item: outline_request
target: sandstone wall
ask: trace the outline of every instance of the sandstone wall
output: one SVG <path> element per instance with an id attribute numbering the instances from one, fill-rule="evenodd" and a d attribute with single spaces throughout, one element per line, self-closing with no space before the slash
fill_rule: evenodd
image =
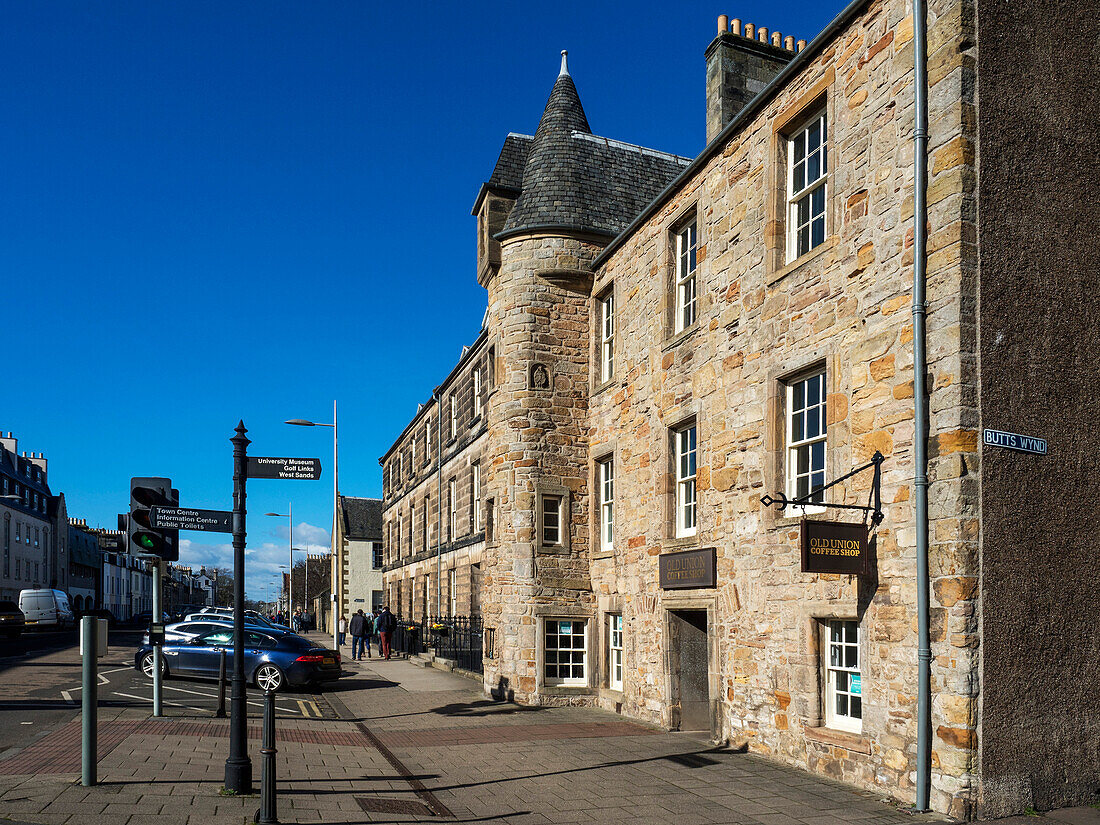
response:
<path id="1" fill-rule="evenodd" d="M 915 768 L 916 626 L 915 539 L 910 486 L 913 475 L 912 268 L 912 18 L 905 2 L 875 3 L 609 259 L 597 274 L 593 294 L 615 285 L 617 379 L 591 398 L 591 458 L 612 447 L 617 469 L 615 552 L 592 560 L 593 585 L 603 605 L 621 605 L 626 627 L 622 712 L 663 725 L 671 721 L 664 607 L 688 602 L 711 610 L 712 666 L 717 668 L 717 733 L 784 760 L 911 802 Z M 931 148 L 928 339 L 931 418 L 931 573 L 933 580 L 933 804 L 938 811 L 967 816 L 973 791 L 978 640 L 976 625 L 977 458 L 974 341 L 973 117 L 970 7 L 949 0 L 930 3 Z M 798 519 L 763 508 L 759 496 L 783 489 L 783 380 L 815 365 L 824 365 L 828 392 L 828 479 L 836 478 L 882 451 L 885 520 L 876 533 L 877 573 L 865 578 L 800 573 Z M 783 261 L 782 130 L 824 95 L 830 124 L 829 240 L 790 266 Z M 841 734 L 823 728 L 819 619 L 859 617 L 862 634 L 864 717 L 861 735 Z M 699 449 L 699 531 L 694 540 L 671 540 L 672 489 L 669 428 L 692 414 L 697 418 Z M 673 228 L 693 212 L 698 219 L 700 312 L 697 327 L 674 338 L 668 330 Z M 718 589 L 673 593 L 657 587 L 657 554 L 694 546 L 718 548 Z M 832 491 L 831 501 L 866 503 L 870 471 Z M 858 516 L 832 511 L 823 517 L 854 521 Z"/>

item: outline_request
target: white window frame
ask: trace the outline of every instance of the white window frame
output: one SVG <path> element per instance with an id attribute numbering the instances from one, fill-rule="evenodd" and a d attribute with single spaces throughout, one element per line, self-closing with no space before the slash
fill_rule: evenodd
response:
<path id="1" fill-rule="evenodd" d="M 453 617 L 457 615 L 457 570 L 451 567 L 448 572 L 449 606 L 450 611 L 449 615 Z"/>
<path id="2" fill-rule="evenodd" d="M 451 393 L 449 402 L 450 406 L 450 438 L 453 440 L 457 435 L 457 396 L 455 393 Z"/>
<path id="3" fill-rule="evenodd" d="M 676 487 L 675 514 L 675 534 L 676 538 L 696 536 L 698 525 L 698 492 L 697 485 L 698 451 L 697 424 L 693 422 L 674 431 Z"/>
<path id="4" fill-rule="evenodd" d="M 822 108 L 811 117 L 807 123 L 787 139 L 787 263 L 793 261 L 820 245 L 828 238 L 828 143 L 826 110 Z M 816 132 L 818 136 L 818 144 L 810 150 L 810 138 Z M 808 174 L 813 168 L 815 160 L 818 174 L 810 179 Z M 820 227 L 820 236 L 815 243 L 814 230 Z M 801 220 L 798 216 L 805 205 Z M 796 188 L 799 177 L 802 185 Z"/>
<path id="5" fill-rule="evenodd" d="M 786 411 L 785 416 L 786 462 L 785 473 L 788 499 L 800 498 L 800 481 L 806 479 L 806 489 L 801 495 L 805 495 L 813 490 L 815 478 L 820 483 L 815 486 L 823 486 L 826 482 L 826 471 L 828 455 L 827 434 L 826 375 L 822 370 L 786 383 Z M 815 514 L 825 512 L 823 492 L 813 504 L 792 508 L 795 515 Z M 809 404 L 811 389 L 816 385 L 818 400 L 814 404 Z M 808 427 L 815 417 L 818 423 L 812 435 L 808 435 Z M 805 455 L 805 471 L 800 470 L 799 455 Z"/>
<path id="6" fill-rule="evenodd" d="M 431 432 L 431 424 L 430 417 L 426 419 L 425 426 L 425 463 L 428 464 L 431 460 L 431 446 L 430 442 Z"/>
<path id="7" fill-rule="evenodd" d="M 423 501 L 423 545 L 425 553 L 430 551 L 430 496 L 426 495 Z"/>
<path id="8" fill-rule="evenodd" d="M 448 483 L 449 509 L 449 537 L 451 542 L 456 541 L 457 527 L 457 479 L 451 478 Z"/>
<path id="9" fill-rule="evenodd" d="M 550 686 L 588 686 L 588 648 L 587 619 L 569 618 L 543 618 L 541 642 L 543 653 L 543 683 Z M 567 647 L 560 646 L 562 624 L 569 624 L 569 642 Z M 569 674 L 563 677 L 561 669 L 564 666 L 569 668 Z M 581 675 L 573 675 L 578 664 L 581 670 Z M 581 647 L 576 647 L 576 640 L 579 635 Z M 580 625 L 580 633 L 575 632 L 575 625 Z M 554 648 L 550 646 L 551 639 L 555 644 Z M 562 657 L 568 661 L 562 662 Z"/>
<path id="10" fill-rule="evenodd" d="M 564 496 L 560 494 L 541 494 L 541 524 L 539 525 L 541 544 L 545 546 L 563 546 L 563 540 L 563 508 Z M 555 530 L 554 539 L 548 539 L 548 530 Z M 554 525 L 548 524 L 548 516 L 553 513 Z"/>
<path id="11" fill-rule="evenodd" d="M 697 221 L 693 220 L 676 233 L 676 271 L 675 294 L 675 318 L 674 331 L 678 333 L 692 326 L 697 320 Z"/>
<path id="12" fill-rule="evenodd" d="M 603 552 L 613 551 L 614 540 L 614 456 L 608 456 L 598 462 L 600 509 L 600 547 Z"/>
<path id="13" fill-rule="evenodd" d="M 623 691 L 623 614 L 608 614 L 608 683 L 611 690 Z"/>
<path id="14" fill-rule="evenodd" d="M 415 474 L 417 468 L 416 455 L 416 444 L 417 440 L 415 434 L 410 438 L 410 467 Z"/>
<path id="15" fill-rule="evenodd" d="M 482 527 L 481 498 L 481 468 L 479 462 L 474 462 L 471 466 L 471 491 L 473 531 L 475 533 L 479 532 Z"/>
<path id="16" fill-rule="evenodd" d="M 482 413 L 481 384 L 481 369 L 478 367 L 472 371 L 472 390 L 473 412 L 473 418 L 478 419 Z"/>
<path id="17" fill-rule="evenodd" d="M 825 727 L 861 734 L 863 699 L 861 666 L 862 658 L 861 644 L 862 634 L 858 620 L 831 619 L 824 622 L 825 680 Z M 851 632 L 854 628 L 855 638 L 851 640 Z"/>
<path id="18" fill-rule="evenodd" d="M 600 301 L 600 328 L 601 332 L 600 339 L 601 343 L 600 358 L 600 383 L 611 380 L 614 374 L 614 292 L 611 288 Z"/>

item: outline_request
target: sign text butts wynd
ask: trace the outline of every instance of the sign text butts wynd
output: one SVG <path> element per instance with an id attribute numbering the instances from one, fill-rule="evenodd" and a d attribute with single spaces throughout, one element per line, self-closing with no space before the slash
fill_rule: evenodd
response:
<path id="1" fill-rule="evenodd" d="M 295 480 L 318 480 L 321 476 L 321 460 L 316 458 L 259 457 L 247 456 L 246 473 L 248 478 L 282 479 Z"/>
<path id="2" fill-rule="evenodd" d="M 983 441 L 986 446 L 1000 447 L 1040 455 L 1047 455 L 1047 443 L 1045 439 L 1008 432 L 989 429 L 983 429 Z"/>

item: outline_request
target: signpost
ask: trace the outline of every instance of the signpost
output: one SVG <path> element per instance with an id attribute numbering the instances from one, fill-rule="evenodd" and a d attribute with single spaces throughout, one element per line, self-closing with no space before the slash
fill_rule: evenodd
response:
<path id="1" fill-rule="evenodd" d="M 1045 439 L 985 428 L 983 432 L 983 441 L 986 446 L 1000 447 L 1040 455 L 1047 455 L 1047 443 Z"/>
<path id="2" fill-rule="evenodd" d="M 160 529 L 190 530 L 229 533 L 233 532 L 233 515 L 232 511 L 209 510 L 186 508 L 154 507 L 150 511 L 150 520 L 153 527 Z"/>
<path id="3" fill-rule="evenodd" d="M 803 572 L 858 575 L 867 573 L 870 566 L 870 553 L 867 538 L 867 526 L 861 524 L 806 520 L 801 523 L 801 566 Z"/>
<path id="4" fill-rule="evenodd" d="M 225 789 L 242 795 L 253 793 L 252 763 L 248 753 L 247 730 L 247 713 L 243 639 L 244 630 L 246 516 L 246 483 L 248 478 L 262 478 L 296 480 L 318 480 L 321 475 L 320 458 L 249 457 L 246 447 L 252 442 L 246 437 L 247 429 L 241 420 L 235 429 L 236 435 L 230 440 L 233 445 L 233 510 L 231 514 L 234 580 L 233 595 L 233 633 L 230 720 L 230 750 L 225 765 Z M 191 523 L 205 526 L 180 528 L 223 532 L 224 513 L 216 511 L 189 510 L 185 508 L 161 508 L 164 519 L 187 518 Z"/>
<path id="5" fill-rule="evenodd" d="M 267 457 L 257 457 L 251 456 L 247 458 L 246 473 L 248 478 L 286 479 L 293 480 L 318 480 L 321 476 L 321 463 L 319 458 Z"/>

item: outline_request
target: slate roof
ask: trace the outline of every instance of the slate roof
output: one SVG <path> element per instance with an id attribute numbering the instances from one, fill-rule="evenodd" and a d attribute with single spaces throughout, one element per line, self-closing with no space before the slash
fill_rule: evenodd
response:
<path id="1" fill-rule="evenodd" d="M 526 154 L 519 196 L 498 239 L 540 228 L 570 229 L 613 237 L 623 230 L 641 210 L 690 164 L 690 159 L 592 135 L 574 83 L 564 65 L 553 87 L 538 128 Z M 507 139 L 500 159 L 509 151 L 508 174 L 517 158 L 522 143 L 516 140 L 510 150 Z M 502 170 L 502 163 L 499 159 L 494 174 Z"/>
<path id="2" fill-rule="evenodd" d="M 524 170 L 531 145 L 534 136 L 515 133 L 509 133 L 487 184 L 494 188 L 505 188 L 519 191 L 522 184 Z"/>
<path id="3" fill-rule="evenodd" d="M 382 509 L 383 503 L 381 499 L 361 498 L 345 496 L 340 496 L 343 521 L 342 527 L 346 538 L 378 541 L 382 541 Z"/>

